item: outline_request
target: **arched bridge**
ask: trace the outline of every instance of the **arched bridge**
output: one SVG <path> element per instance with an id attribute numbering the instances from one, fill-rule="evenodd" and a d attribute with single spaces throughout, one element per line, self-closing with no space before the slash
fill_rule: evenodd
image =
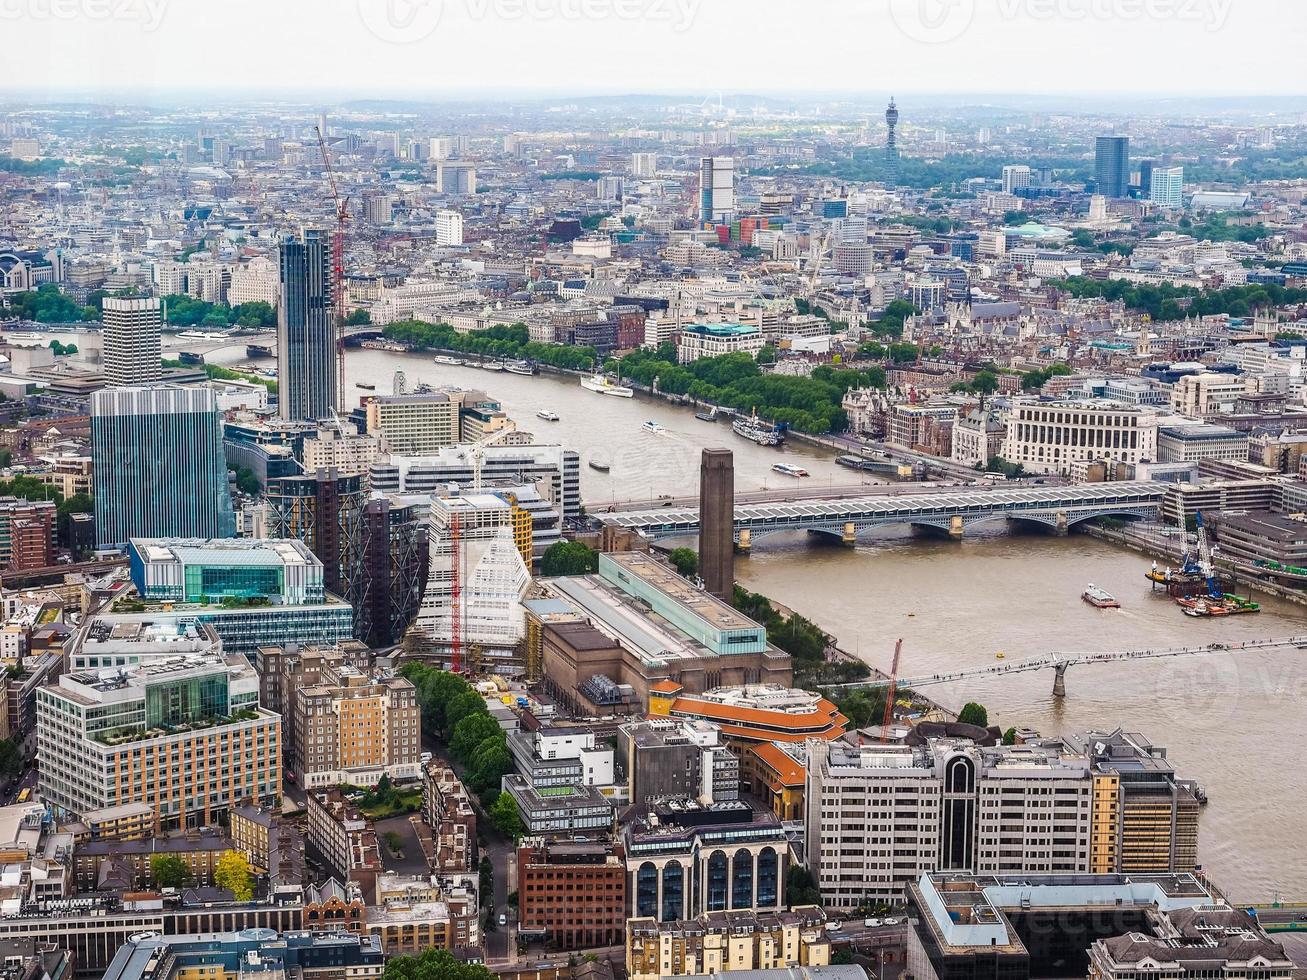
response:
<path id="1" fill-rule="evenodd" d="M 851 547 L 859 534 L 884 526 L 909 525 L 932 528 L 960 538 L 968 527 L 1000 520 L 1022 521 L 1064 532 L 1076 523 L 1107 516 L 1135 519 L 1157 519 L 1165 485 L 1154 482 L 1121 482 L 1063 486 L 1038 486 L 1007 489 L 965 489 L 927 494 L 884 495 L 741 505 L 734 509 L 735 538 L 744 551 L 758 535 L 792 530 L 805 530 L 838 538 Z M 632 530 L 654 540 L 698 534 L 699 508 L 667 508 L 597 514 L 602 524 Z"/>

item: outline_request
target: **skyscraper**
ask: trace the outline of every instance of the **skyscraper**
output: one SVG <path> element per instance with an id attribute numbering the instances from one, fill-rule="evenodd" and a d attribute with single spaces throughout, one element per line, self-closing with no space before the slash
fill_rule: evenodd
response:
<path id="1" fill-rule="evenodd" d="M 171 386 L 104 389 L 91 396 L 91 422 L 96 536 L 99 546 L 122 547 L 133 537 L 227 538 L 235 536 L 235 518 L 229 490 L 215 393 L 210 388 Z"/>
<path id="2" fill-rule="evenodd" d="M 1025 165 L 1010 165 L 1004 167 L 1002 171 L 1003 192 L 1009 194 L 1013 194 L 1017 191 L 1030 187 L 1032 180 L 1032 171 L 1030 167 Z"/>
<path id="3" fill-rule="evenodd" d="M 161 380 L 161 340 L 162 304 L 159 298 L 131 298 L 105 297 L 102 304 L 104 374 L 107 384 L 112 387 L 156 384 Z"/>
<path id="4" fill-rule="evenodd" d="M 704 222 L 729 222 L 735 210 L 734 191 L 734 162 L 732 157 L 702 157 L 700 167 L 700 220 Z"/>
<path id="5" fill-rule="evenodd" d="M 1095 174 L 1098 193 L 1110 198 L 1126 198 L 1129 194 L 1130 175 L 1129 152 L 1129 138 L 1122 136 L 1107 136 L 1096 138 L 1096 163 Z"/>
<path id="6" fill-rule="evenodd" d="M 1177 208 L 1183 207 L 1184 168 L 1178 167 L 1156 168 L 1152 169 L 1149 183 L 1145 188 L 1151 201 L 1162 207 Z"/>
<path id="7" fill-rule="evenodd" d="M 281 292 L 278 313 L 278 346 L 279 414 L 285 420 L 314 420 L 330 416 L 336 408 L 337 386 L 337 348 L 332 306 L 332 261 L 330 232 L 307 228 L 300 237 L 286 236 L 282 241 L 280 251 Z"/>
<path id="8" fill-rule="evenodd" d="M 734 548 L 733 514 L 734 492 L 733 456 L 732 450 L 721 448 L 706 448 L 702 451 L 700 477 L 700 572 L 707 592 L 727 602 L 732 599 L 734 583 L 733 566 Z"/>
<path id="9" fill-rule="evenodd" d="M 886 185 L 891 186 L 897 186 L 901 178 L 901 162 L 897 146 L 896 129 L 899 119 L 899 113 L 893 96 L 885 113 L 885 118 L 888 130 L 885 151 L 885 163 Z"/>

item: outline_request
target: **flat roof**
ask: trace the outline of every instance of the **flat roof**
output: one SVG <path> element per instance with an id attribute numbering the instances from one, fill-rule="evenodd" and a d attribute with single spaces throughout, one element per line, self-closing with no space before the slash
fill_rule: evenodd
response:
<path id="1" fill-rule="evenodd" d="M 637 577 L 680 605 L 685 607 L 718 630 L 758 630 L 762 627 L 710 593 L 696 587 L 687 579 L 669 567 L 639 552 L 605 554 L 601 557 L 620 566 L 624 571 Z"/>

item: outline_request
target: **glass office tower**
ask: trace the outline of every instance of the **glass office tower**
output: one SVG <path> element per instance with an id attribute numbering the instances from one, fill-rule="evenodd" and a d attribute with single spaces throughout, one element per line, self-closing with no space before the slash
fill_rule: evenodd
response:
<path id="1" fill-rule="evenodd" d="M 283 238 L 280 249 L 281 292 L 278 313 L 278 404 L 280 417 L 289 420 L 315 420 L 331 416 L 336 409 L 337 389 L 337 344 L 332 305 L 332 259 L 331 236 L 327 230 L 307 229 L 299 237 L 289 236 Z"/>

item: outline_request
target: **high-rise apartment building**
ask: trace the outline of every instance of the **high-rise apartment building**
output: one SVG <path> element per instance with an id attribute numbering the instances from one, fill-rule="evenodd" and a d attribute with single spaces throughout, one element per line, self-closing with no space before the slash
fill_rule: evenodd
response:
<path id="1" fill-rule="evenodd" d="M 425 502 L 414 498 L 392 497 L 379 494 L 369 499 L 365 507 L 361 585 L 356 613 L 356 635 L 373 647 L 384 647 L 399 641 L 416 616 L 427 582 L 429 541 Z"/>
<path id="2" fill-rule="evenodd" d="M 289 420 L 314 420 L 332 415 L 337 407 L 337 342 L 332 303 L 332 250 L 330 232 L 307 228 L 299 237 L 287 236 L 281 241 L 280 254 L 281 293 L 278 308 L 278 404 L 280 417 Z"/>
<path id="3" fill-rule="evenodd" d="M 631 169 L 634 177 L 652 177 L 656 175 L 658 154 L 649 152 L 638 152 L 632 154 L 632 160 Z"/>
<path id="4" fill-rule="evenodd" d="M 734 182 L 734 160 L 730 157 L 702 157 L 700 163 L 700 201 L 699 216 L 701 221 L 719 223 L 731 221 L 735 211 Z"/>
<path id="5" fill-rule="evenodd" d="M 434 220 L 437 246 L 461 246 L 464 242 L 464 223 L 462 215 L 458 211 L 444 210 L 437 213 Z"/>
<path id="6" fill-rule="evenodd" d="M 139 298 L 105 297 L 102 302 L 104 380 L 111 387 L 147 385 L 158 383 L 161 377 L 161 345 L 162 303 L 159 298 Z"/>
<path id="7" fill-rule="evenodd" d="M 1018 190 L 1029 188 L 1031 184 L 1032 172 L 1030 166 L 1020 165 L 1010 165 L 1003 167 L 1002 173 L 1003 193 L 1008 194 L 1013 194 Z"/>
<path id="8" fill-rule="evenodd" d="M 1149 185 L 1145 188 L 1151 201 L 1162 207 L 1177 209 L 1183 206 L 1184 167 L 1152 168 Z"/>
<path id="9" fill-rule="evenodd" d="M 347 663 L 325 665 L 318 683 L 293 691 L 294 703 L 287 708 L 295 714 L 293 744 L 287 745 L 299 785 L 310 789 L 346 783 L 352 785 L 374 785 L 383 775 L 392 780 L 417 778 L 421 774 L 420 713 L 413 684 L 402 677 L 372 677 Z"/>
<path id="10" fill-rule="evenodd" d="M 210 388 L 171 386 L 104 389 L 91 395 L 91 429 L 94 466 L 96 538 L 101 547 L 124 547 L 132 537 L 234 538 L 235 517 L 229 489 L 215 394 Z"/>
<path id="11" fill-rule="evenodd" d="M 707 448 L 702 451 L 700 475 L 700 533 L 699 537 L 700 571 L 706 591 L 724 601 L 730 601 L 733 594 L 734 531 L 733 526 L 734 504 L 734 485 L 733 454 L 729 449 Z"/>
<path id="12" fill-rule="evenodd" d="M 815 740 L 807 742 L 806 825 L 807 864 L 816 877 L 825 905 L 849 909 L 869 902 L 901 900 L 905 885 L 936 869 L 978 873 L 1084 873 L 1090 871 L 1094 781 L 1089 761 L 1058 746 L 1031 745 L 983 748 L 966 739 L 938 739 L 923 745 L 852 745 Z"/>
<path id="13" fill-rule="evenodd" d="M 0 497 L 0 568 L 16 571 L 51 567 L 54 563 L 54 533 L 57 509 L 54 501 L 30 501 L 22 498 Z"/>
<path id="14" fill-rule="evenodd" d="M 248 802 L 278 806 L 281 788 L 280 717 L 259 707 L 259 678 L 244 656 L 220 654 L 220 643 L 213 634 L 213 651 L 127 667 L 104 667 L 65 674 L 37 694 L 37 737 L 41 796 L 60 816 L 71 817 L 124 804 L 147 803 L 155 808 L 162 830 L 216 824 L 235 805 Z"/>
<path id="15" fill-rule="evenodd" d="M 357 609 L 362 584 L 362 564 L 364 533 L 363 513 L 368 494 L 366 479 L 360 475 L 345 475 L 333 470 L 320 470 L 312 474 L 270 479 L 265 489 L 265 498 L 268 504 L 268 534 L 275 538 L 293 538 L 305 543 L 324 565 L 324 584 L 328 591 L 343 598 Z"/>
<path id="16" fill-rule="evenodd" d="M 1098 193 L 1108 198 L 1124 198 L 1129 196 L 1130 183 L 1129 138 L 1122 136 L 1103 136 L 1096 139 L 1096 152 L 1095 175 Z"/>

